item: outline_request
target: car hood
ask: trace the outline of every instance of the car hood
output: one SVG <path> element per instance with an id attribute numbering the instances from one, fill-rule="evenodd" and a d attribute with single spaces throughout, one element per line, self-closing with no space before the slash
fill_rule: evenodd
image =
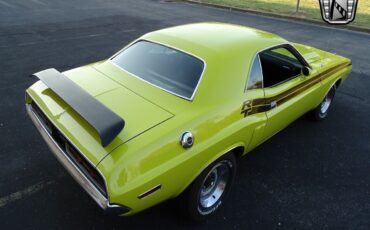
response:
<path id="1" fill-rule="evenodd" d="M 119 84 L 90 66 L 82 67 L 67 71 L 63 73 L 65 75 L 75 83 L 119 116 L 125 121 L 125 126 L 115 139 L 107 146 L 103 147 L 97 134 L 82 118 L 45 85 L 41 82 L 37 83 L 28 90 L 28 92 L 35 102 L 43 111 L 56 127 L 71 141 L 73 145 L 87 157 L 95 166 L 108 154 L 114 149 L 136 137 L 163 122 L 171 118 L 173 114 L 145 99 L 139 95 Z"/>
<path id="2" fill-rule="evenodd" d="M 303 57 L 310 65 L 318 62 L 322 60 L 326 57 L 331 57 L 332 55 L 332 54 L 322 50 L 302 44 L 294 43 L 294 45 Z"/>

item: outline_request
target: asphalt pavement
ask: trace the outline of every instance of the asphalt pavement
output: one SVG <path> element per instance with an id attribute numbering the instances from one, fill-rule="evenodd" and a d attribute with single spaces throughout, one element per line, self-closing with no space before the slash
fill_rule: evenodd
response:
<path id="1" fill-rule="evenodd" d="M 178 2 L 129 0 L 0 0 L 0 205 L 0 229 L 183 229 L 187 228 L 208 229 L 370 229 L 370 40 L 370 34 L 349 31 L 338 28 L 311 24 Z M 62 167 L 52 155 L 27 116 L 24 107 L 24 90 L 37 79 L 28 76 L 35 72 L 52 67 L 62 71 L 107 58 L 132 40 L 147 32 L 166 27 L 200 21 L 218 21 L 250 26 L 276 33 L 291 41 L 311 45 L 351 58 L 353 62 L 353 71 L 343 86 L 339 88 L 329 118 L 323 122 L 315 123 L 304 118 L 300 119 L 240 160 L 238 167 L 237 179 L 227 202 L 213 218 L 204 223 L 194 224 L 181 217 L 180 206 L 174 201 L 170 201 L 128 218 L 113 217 L 105 214 Z"/>

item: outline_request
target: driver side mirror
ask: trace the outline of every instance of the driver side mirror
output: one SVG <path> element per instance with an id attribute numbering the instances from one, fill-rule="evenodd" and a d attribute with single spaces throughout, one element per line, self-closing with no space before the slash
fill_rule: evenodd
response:
<path id="1" fill-rule="evenodd" d="M 305 76 L 309 76 L 310 75 L 310 71 L 309 67 L 305 66 L 303 66 L 302 69 L 302 74 Z"/>

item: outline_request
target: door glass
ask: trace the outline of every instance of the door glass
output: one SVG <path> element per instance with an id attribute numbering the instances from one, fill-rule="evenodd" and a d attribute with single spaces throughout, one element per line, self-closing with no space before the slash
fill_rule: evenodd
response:
<path id="1" fill-rule="evenodd" d="M 279 47 L 281 48 L 277 48 L 265 51 L 260 54 L 260 57 L 262 68 L 264 84 L 264 87 L 269 87 L 277 85 L 301 74 L 302 66 L 300 62 L 291 51 L 283 47 Z"/>

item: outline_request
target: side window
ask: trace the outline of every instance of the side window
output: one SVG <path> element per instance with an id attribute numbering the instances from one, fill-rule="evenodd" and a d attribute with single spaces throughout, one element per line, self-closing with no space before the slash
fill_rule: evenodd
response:
<path id="1" fill-rule="evenodd" d="M 277 48 L 270 51 L 270 52 L 274 53 L 276 55 L 280 55 L 280 56 L 291 60 L 292 61 L 297 61 L 298 64 L 299 62 L 291 52 L 285 48 Z"/>
<path id="2" fill-rule="evenodd" d="M 259 56 L 257 55 L 253 62 L 249 75 L 248 79 L 247 88 L 248 90 L 253 89 L 257 89 L 262 88 L 263 80 L 262 72 L 260 63 Z"/>
<path id="3" fill-rule="evenodd" d="M 260 53 L 260 57 L 262 68 L 264 83 L 264 87 L 268 87 L 273 86 L 295 77 L 301 74 L 302 69 L 302 65 L 295 55 L 288 49 L 284 47 L 280 47 L 278 48 L 274 48 Z"/>

